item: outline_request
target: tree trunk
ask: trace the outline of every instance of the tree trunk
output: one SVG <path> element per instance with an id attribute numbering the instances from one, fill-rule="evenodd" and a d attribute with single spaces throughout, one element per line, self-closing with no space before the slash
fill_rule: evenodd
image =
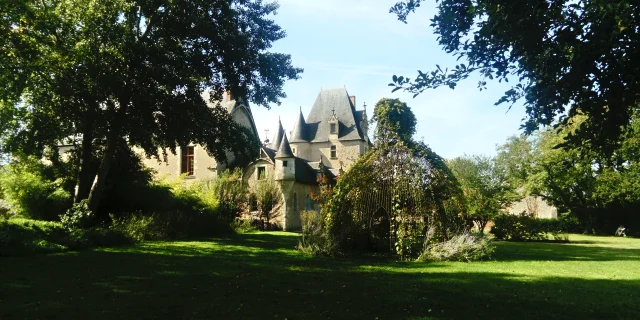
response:
<path id="1" fill-rule="evenodd" d="M 93 126 L 90 122 L 85 125 L 82 141 L 80 160 L 80 168 L 77 179 L 74 200 L 75 203 L 88 198 L 91 190 L 92 184 L 91 164 L 93 156 Z"/>
<path id="2" fill-rule="evenodd" d="M 107 143 L 100 165 L 99 169 L 95 178 L 89 194 L 89 208 L 92 212 L 96 213 L 101 199 L 104 193 L 104 189 L 108 173 L 110 171 L 115 153 L 117 136 L 114 132 L 110 132 L 107 137 Z"/>

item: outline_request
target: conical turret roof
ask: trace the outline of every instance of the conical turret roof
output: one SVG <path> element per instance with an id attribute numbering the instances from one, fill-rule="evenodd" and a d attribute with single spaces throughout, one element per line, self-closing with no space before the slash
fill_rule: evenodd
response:
<path id="1" fill-rule="evenodd" d="M 308 141 L 307 130 L 307 126 L 303 115 L 301 110 L 300 109 L 299 117 L 295 125 L 291 135 L 291 142 L 306 142 Z"/>
<path id="2" fill-rule="evenodd" d="M 279 150 L 280 145 L 283 139 L 284 134 L 284 130 L 281 122 L 279 118 L 278 128 L 275 134 L 271 144 L 271 149 L 275 150 Z"/>
<path id="3" fill-rule="evenodd" d="M 277 158 L 290 158 L 294 157 L 293 153 L 286 135 L 283 135 L 283 137 L 277 152 L 276 157 Z"/>

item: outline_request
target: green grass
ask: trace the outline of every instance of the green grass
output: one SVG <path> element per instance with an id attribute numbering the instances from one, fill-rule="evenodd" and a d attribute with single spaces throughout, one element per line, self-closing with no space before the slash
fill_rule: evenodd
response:
<path id="1" fill-rule="evenodd" d="M 230 239 L 184 242 L 149 242 L 130 247 L 0 259 L 0 319 L 50 318 L 71 319 L 429 319 L 639 319 L 640 312 L 640 239 L 571 236 L 572 243 L 499 243 L 494 261 L 468 263 L 425 263 L 395 262 L 381 257 L 331 258 L 308 258 L 294 250 L 298 236 L 288 233 L 257 233 L 240 235 Z"/>

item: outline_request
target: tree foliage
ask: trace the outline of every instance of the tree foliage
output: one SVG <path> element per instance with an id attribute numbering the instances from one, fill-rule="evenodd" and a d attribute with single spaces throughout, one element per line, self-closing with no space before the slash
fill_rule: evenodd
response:
<path id="1" fill-rule="evenodd" d="M 226 151 L 231 150 L 242 153 L 254 148 L 243 139 L 245 133 L 221 105 L 210 107 L 202 96 L 203 91 L 211 91 L 211 102 L 220 101 L 226 89 L 243 101 L 265 106 L 284 98 L 283 81 L 297 78 L 302 70 L 291 66 L 290 55 L 268 52 L 273 42 L 284 37 L 286 33 L 268 17 L 278 9 L 277 4 L 254 0 L 195 0 L 164 2 L 145 0 L 47 0 L 41 1 L 19 0 L 0 3 L 0 81 L 3 85 L 0 89 L 0 152 L 17 151 L 39 155 L 46 146 L 54 146 L 65 138 L 72 137 L 80 139 L 77 201 L 89 197 L 92 210 L 97 207 L 117 146 L 123 144 L 140 147 L 149 156 L 158 156 L 158 151 L 168 149 L 175 153 L 176 147 L 191 142 L 204 145 L 209 153 L 221 161 L 226 160 Z M 88 165 L 96 156 L 95 146 L 103 147 L 99 168 L 92 171 Z"/>
<path id="2" fill-rule="evenodd" d="M 573 146 L 582 147 L 581 141 L 606 154 L 611 154 L 618 145 L 619 140 L 640 102 L 640 82 L 637 75 L 640 71 L 640 63 L 634 58 L 640 54 L 640 4 L 630 0 L 609 1 L 605 0 L 512 1 L 465 0 L 438 0 L 436 15 L 430 20 L 439 43 L 445 51 L 466 62 L 444 70 L 439 66 L 431 72 L 419 72 L 414 79 L 394 76 L 392 86 L 418 95 L 428 89 L 443 86 L 454 87 L 474 72 L 482 75 L 478 87 L 483 90 L 490 79 L 515 83 L 496 104 L 511 103 L 523 99 L 528 114 L 523 126 L 527 134 L 535 131 L 542 125 L 551 125 L 559 118 L 563 124 L 580 113 L 588 117 L 574 133 L 565 137 Z M 401 0 L 390 10 L 406 23 L 407 17 L 419 7 L 423 0 Z"/>
<path id="3" fill-rule="evenodd" d="M 381 98 L 375 105 L 372 121 L 376 123 L 376 129 L 375 136 L 376 140 L 387 141 L 391 139 L 400 139 L 401 141 L 410 142 L 416 130 L 417 120 L 412 110 L 403 102 L 398 99 Z"/>
<path id="4" fill-rule="evenodd" d="M 481 232 L 492 219 L 499 214 L 504 207 L 518 198 L 513 186 L 509 182 L 507 173 L 501 166 L 497 165 L 496 159 L 484 156 L 466 156 L 456 158 L 448 162 L 447 164 L 460 184 L 464 195 L 465 217 L 473 221 Z"/>
<path id="5" fill-rule="evenodd" d="M 525 194 L 538 195 L 554 205 L 562 212 L 567 212 L 579 219 L 585 231 L 594 232 L 611 233 L 619 224 L 624 224 L 632 230 L 640 227 L 640 217 L 637 213 L 637 209 L 640 204 L 640 128 L 637 116 L 633 116 L 631 125 L 623 132 L 620 146 L 613 155 L 607 157 L 587 149 L 567 149 L 557 147 L 563 142 L 565 137 L 575 131 L 583 121 L 587 121 L 586 116 L 580 115 L 570 120 L 558 130 L 547 129 L 541 132 L 533 139 L 527 139 L 520 137 L 511 137 L 499 150 L 498 157 L 500 165 L 504 167 L 511 181 Z"/>

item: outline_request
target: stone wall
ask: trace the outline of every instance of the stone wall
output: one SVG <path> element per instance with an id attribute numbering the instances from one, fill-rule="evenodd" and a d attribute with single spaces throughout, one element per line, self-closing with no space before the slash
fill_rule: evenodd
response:
<path id="1" fill-rule="evenodd" d="M 344 141 L 336 140 L 331 140 L 326 142 L 300 143 L 290 143 L 291 147 L 296 149 L 296 156 L 309 161 L 315 162 L 319 161 L 321 156 L 325 165 L 336 169 L 340 168 L 340 161 L 342 161 L 344 166 L 343 167 L 345 170 L 361 156 L 365 153 L 367 145 L 365 141 L 359 140 Z M 331 152 L 330 148 L 333 144 L 336 146 L 336 159 L 331 159 Z"/>
<path id="2" fill-rule="evenodd" d="M 550 219 L 557 219 L 557 208 L 547 203 L 542 197 L 536 196 L 528 196 L 521 200 L 510 205 L 506 210 L 508 214 L 518 215 L 524 212 L 533 215 L 534 217 Z"/>
<path id="3" fill-rule="evenodd" d="M 181 156 L 182 148 L 176 148 L 176 154 L 172 154 L 170 150 L 166 150 L 167 154 L 166 159 L 162 159 L 162 154 L 161 159 L 151 158 L 145 158 L 143 152 L 139 149 L 135 151 L 142 156 L 144 165 L 156 171 L 156 176 L 159 178 L 175 179 L 181 175 L 181 164 L 182 160 Z M 215 159 L 209 155 L 204 147 L 199 145 L 190 145 L 194 147 L 194 175 L 187 179 L 211 179 L 215 177 L 218 168 Z"/>
<path id="4" fill-rule="evenodd" d="M 276 180 L 280 188 L 282 197 L 281 200 L 282 203 L 274 214 L 272 222 L 282 229 L 288 231 L 296 231 L 301 229 L 300 213 L 306 209 L 319 210 L 319 206 L 311 200 L 310 191 L 318 192 L 318 187 L 314 185 L 310 185 L 290 180 Z M 271 176 L 274 172 L 274 167 L 272 163 L 266 160 L 262 159 L 251 164 L 244 172 L 244 179 L 248 184 L 250 192 L 255 189 L 255 186 L 258 181 L 258 177 L 257 173 L 259 167 L 264 167 L 267 177 Z"/>

